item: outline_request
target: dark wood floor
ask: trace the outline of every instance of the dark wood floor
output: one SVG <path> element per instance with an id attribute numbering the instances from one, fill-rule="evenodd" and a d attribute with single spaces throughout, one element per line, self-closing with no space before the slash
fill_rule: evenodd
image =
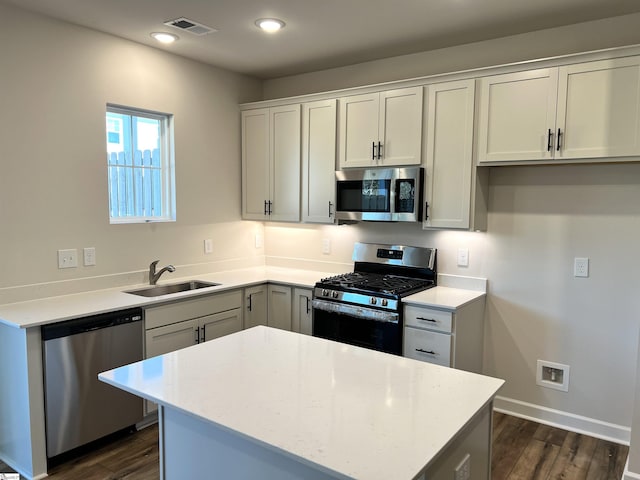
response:
<path id="1" fill-rule="evenodd" d="M 496 413 L 494 417 L 492 475 L 492 480 L 621 480 L 628 451 L 628 447 L 555 428 L 511 416 Z M 114 480 L 118 479 L 141 480 L 159 480 L 157 426 L 156 424 L 78 458 L 67 462 L 51 469 L 49 477 L 53 480 Z M 0 461 L 0 472 L 10 472 L 9 468 Z"/>

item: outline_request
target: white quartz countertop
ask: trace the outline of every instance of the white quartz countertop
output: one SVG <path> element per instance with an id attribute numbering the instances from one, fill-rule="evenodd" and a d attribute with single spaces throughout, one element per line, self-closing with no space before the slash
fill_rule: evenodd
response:
<path id="1" fill-rule="evenodd" d="M 221 285 L 156 297 L 146 297 L 125 293 L 124 290 L 134 290 L 150 286 L 143 284 L 131 285 L 113 288 L 0 305 L 0 322 L 19 328 L 28 328 L 90 315 L 135 307 L 142 307 L 171 302 L 178 300 L 269 282 L 309 288 L 322 278 L 332 275 L 328 273 L 319 271 L 273 267 L 256 267 L 218 272 L 207 274 L 201 274 L 184 278 L 177 277 L 163 278 L 157 285 L 177 283 L 188 280 L 199 280 L 217 283 Z"/>
<path id="2" fill-rule="evenodd" d="M 187 280 L 199 280 L 218 283 L 221 285 L 156 297 L 143 297 L 123 292 L 127 290 L 133 290 L 149 286 L 144 284 L 139 284 L 52 297 L 0 305 L 0 323 L 19 328 L 30 328 L 75 318 L 135 307 L 144 307 L 229 290 L 270 282 L 311 289 L 321 279 L 335 274 L 320 271 L 277 267 L 253 267 L 198 275 L 182 278 L 178 277 L 164 278 L 157 285 L 176 283 Z M 426 306 L 437 306 L 447 309 L 455 309 L 484 294 L 483 292 L 439 286 L 406 298 L 408 303 Z"/>
<path id="3" fill-rule="evenodd" d="M 467 304 L 485 296 L 485 292 L 454 288 L 442 286 L 438 286 L 406 297 L 401 300 L 405 304 L 451 310 L 455 310 Z"/>
<path id="4" fill-rule="evenodd" d="M 490 402 L 504 382 L 497 379 L 313 337 L 260 326 L 167 354 L 155 357 L 99 374 L 101 380 L 169 408 L 174 408 L 269 448 L 336 474 L 337 478 L 367 480 L 412 479 L 423 470 L 479 410 Z"/>

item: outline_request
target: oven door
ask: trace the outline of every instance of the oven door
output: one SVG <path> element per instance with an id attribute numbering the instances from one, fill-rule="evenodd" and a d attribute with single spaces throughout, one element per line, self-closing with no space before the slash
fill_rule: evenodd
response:
<path id="1" fill-rule="evenodd" d="M 402 324 L 399 312 L 395 311 L 388 311 L 348 304 L 318 299 L 313 299 L 313 320 L 312 335 L 318 337 L 394 354 L 402 355 Z"/>

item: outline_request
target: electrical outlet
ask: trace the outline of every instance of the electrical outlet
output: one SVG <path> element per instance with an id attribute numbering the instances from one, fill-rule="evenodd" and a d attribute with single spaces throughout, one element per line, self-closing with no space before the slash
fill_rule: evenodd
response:
<path id="1" fill-rule="evenodd" d="M 589 277 L 589 258 L 576 257 L 574 260 L 574 277 Z"/>
<path id="2" fill-rule="evenodd" d="M 470 464 L 470 454 L 467 453 L 463 459 L 454 470 L 455 475 L 454 476 L 454 480 L 470 480 L 471 477 L 470 472 L 471 465 Z"/>
<path id="3" fill-rule="evenodd" d="M 96 252 L 95 247 L 85 247 L 83 250 L 83 262 L 84 266 L 92 266 L 96 265 Z"/>
<path id="4" fill-rule="evenodd" d="M 326 255 L 330 254 L 331 252 L 331 239 L 329 238 L 323 238 L 322 241 L 322 253 Z"/>
<path id="5" fill-rule="evenodd" d="M 77 261 L 77 249 L 66 249 L 62 250 L 58 250 L 58 269 L 70 268 L 74 268 L 78 266 Z"/>
<path id="6" fill-rule="evenodd" d="M 567 392 L 569 385 L 569 379 L 570 367 L 567 365 L 541 360 L 537 360 L 536 381 L 537 385 Z"/>
<path id="7" fill-rule="evenodd" d="M 204 253 L 207 254 L 211 254 L 213 251 L 213 246 L 212 239 L 205 239 L 204 242 Z"/>
<path id="8" fill-rule="evenodd" d="M 469 263 L 469 250 L 466 248 L 459 248 L 457 254 L 457 265 L 461 267 L 468 267 Z"/>

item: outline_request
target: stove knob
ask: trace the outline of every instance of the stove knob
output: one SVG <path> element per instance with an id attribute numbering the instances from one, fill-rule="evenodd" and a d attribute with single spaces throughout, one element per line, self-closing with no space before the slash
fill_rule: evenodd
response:
<path id="1" fill-rule="evenodd" d="M 370 303 L 373 305 L 375 305 L 377 303 L 377 299 L 375 297 L 371 297 L 370 299 Z"/>
<path id="2" fill-rule="evenodd" d="M 333 292 L 331 294 L 332 298 L 337 299 L 339 296 L 339 292 L 335 291 L 331 291 Z"/>
<path id="3" fill-rule="evenodd" d="M 321 295 L 327 297 L 325 296 L 329 296 L 329 291 L 327 289 L 323 289 L 321 293 Z"/>
<path id="4" fill-rule="evenodd" d="M 387 299 L 382 299 L 382 306 L 386 307 L 388 304 L 388 303 Z"/>

